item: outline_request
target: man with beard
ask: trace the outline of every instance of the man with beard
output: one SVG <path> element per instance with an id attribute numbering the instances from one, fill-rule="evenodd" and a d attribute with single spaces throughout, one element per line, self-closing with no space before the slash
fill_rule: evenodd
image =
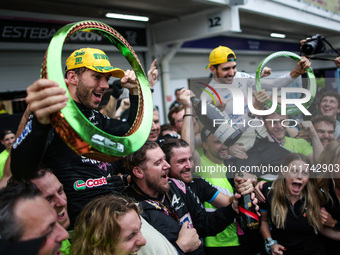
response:
<path id="1" fill-rule="evenodd" d="M 75 219 L 85 205 L 96 196 L 118 192 L 123 190 L 125 185 L 110 163 L 90 159 L 80 156 L 69 147 L 59 136 L 52 127 L 50 119 L 52 114 L 62 109 L 68 101 L 68 96 L 65 95 L 66 91 L 53 81 L 41 78 L 28 87 L 26 101 L 29 105 L 31 115 L 24 130 L 13 146 L 11 157 L 11 169 L 14 179 L 31 179 L 42 166 L 50 167 L 58 179 L 62 183 L 68 199 L 68 211 L 70 219 L 70 229 L 73 229 Z M 70 95 L 86 118 L 95 126 L 107 133 L 118 136 L 122 136 L 128 132 L 133 124 L 137 113 L 138 101 L 138 81 L 134 72 L 130 70 L 124 71 L 112 66 L 107 55 L 102 50 L 91 48 L 83 48 L 73 52 L 66 61 L 66 69 L 65 79 Z M 111 76 L 121 78 L 121 85 L 129 90 L 131 106 L 129 116 L 126 122 L 106 117 L 96 110 L 99 105 L 104 94 L 109 87 L 108 82 Z"/>
<path id="2" fill-rule="evenodd" d="M 222 109 L 243 133 L 234 145 L 228 148 L 229 155 L 242 159 L 247 158 L 246 151 L 247 151 L 254 146 L 256 138 L 256 131 L 262 136 L 265 131 L 264 129 L 255 130 L 255 123 L 253 127 L 248 127 L 247 122 L 253 118 L 248 105 L 248 88 L 253 88 L 255 91 L 255 77 L 243 72 L 238 72 L 237 70 L 236 55 L 229 47 L 219 46 L 210 53 L 209 59 L 209 63 L 205 69 L 209 68 L 213 75 L 212 81 L 208 84 L 219 94 L 217 95 L 210 87 L 204 89 L 208 92 L 202 91 L 201 98 L 205 97 L 207 102 L 211 101 L 211 97 L 207 92 L 211 93 L 217 102 L 219 101 L 218 96 L 221 98 L 222 102 L 226 102 L 226 105 L 221 106 Z M 303 57 L 297 64 L 294 70 L 287 74 L 276 79 L 261 79 L 262 89 L 271 91 L 273 87 L 281 88 L 286 86 L 293 82 L 296 78 L 305 73 L 307 68 L 310 67 L 310 63 L 307 58 Z M 228 88 L 236 87 L 243 92 L 244 97 L 244 114 L 234 114 L 237 104 L 243 103 L 233 101 L 233 95 Z M 265 74 L 262 74 L 262 77 L 267 76 L 270 72 L 270 71 Z M 216 88 L 217 85 L 223 85 L 223 88 Z M 242 156 L 239 155 L 241 151 Z"/>
<path id="3" fill-rule="evenodd" d="M 217 209 L 214 213 L 207 212 L 197 204 L 196 200 L 191 191 L 183 182 L 175 179 L 169 179 L 168 176 L 170 165 L 166 162 L 164 153 L 157 143 L 148 140 L 141 149 L 127 157 L 127 168 L 130 172 L 133 182 L 126 191 L 128 195 L 136 199 L 142 207 L 143 211 L 142 216 L 147 221 L 167 238 L 176 248 L 179 254 L 205 254 L 199 238 L 211 235 L 215 235 L 233 222 L 237 209 L 237 200 L 235 199 L 231 205 Z M 234 196 L 239 197 L 239 195 Z"/>
<path id="4" fill-rule="evenodd" d="M 198 199 L 197 200 L 199 204 L 206 202 L 210 203 L 217 208 L 227 206 L 232 203 L 234 198 L 233 194 L 227 195 L 221 192 L 209 182 L 199 176 L 193 177 L 194 165 L 189 145 L 187 142 L 182 139 L 168 139 L 162 144 L 161 148 L 166 156 L 166 160 L 170 166 L 169 177 L 177 179 L 183 181 L 193 192 Z M 253 185 L 251 179 L 246 179 L 242 180 L 238 178 L 237 181 L 238 186 L 238 190 L 242 190 L 241 195 L 247 194 L 253 191 Z"/>
<path id="5" fill-rule="evenodd" d="M 41 196 L 40 192 L 34 184 L 30 182 L 19 182 L 21 183 L 9 184 L 4 188 L 0 190 L 0 194 L 1 198 L 0 203 L 0 254 L 26 254 L 49 255 L 60 255 L 61 242 L 69 237 L 67 231 L 58 223 L 56 211 L 52 207 L 45 198 Z"/>
<path id="6" fill-rule="evenodd" d="M 31 179 L 31 182 L 34 183 L 41 192 L 41 195 L 47 200 L 57 213 L 57 221 L 63 228 L 67 229 L 70 225 L 70 221 L 67 210 L 67 198 L 63 186 L 52 172 L 52 169 L 45 168 L 47 169 L 42 169 L 37 172 L 36 176 Z M 71 243 L 67 239 L 62 242 L 61 253 L 64 254 L 68 254 L 67 250 Z"/>
<path id="7" fill-rule="evenodd" d="M 335 140 L 334 136 L 335 128 L 335 120 L 327 116 L 323 115 L 316 115 L 312 117 L 311 121 L 318 136 L 324 148 L 330 143 L 330 142 Z"/>
<path id="8" fill-rule="evenodd" d="M 222 193 L 229 197 L 232 197 L 234 193 L 234 189 L 232 185 L 226 177 L 226 167 L 223 162 L 228 159 L 228 151 L 226 146 L 222 143 L 207 129 L 203 128 L 201 132 L 202 145 L 203 149 L 203 154 L 201 154 L 201 163 L 198 174 L 215 187 Z M 206 254 L 244 254 L 244 247 L 241 245 L 238 234 L 238 223 L 233 223 L 220 233 L 215 236 L 207 237 L 204 240 L 205 250 Z M 213 211 L 219 207 L 212 203 L 204 202 L 204 206 L 207 211 Z"/>

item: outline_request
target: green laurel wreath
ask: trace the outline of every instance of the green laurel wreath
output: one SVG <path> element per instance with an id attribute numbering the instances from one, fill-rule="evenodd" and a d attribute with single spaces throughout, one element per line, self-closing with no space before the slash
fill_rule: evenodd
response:
<path id="1" fill-rule="evenodd" d="M 279 51 L 272 54 L 267 57 L 262 61 L 257 69 L 256 76 L 256 90 L 259 91 L 263 88 L 262 87 L 260 81 L 260 77 L 263 69 L 267 64 L 267 63 L 275 58 L 282 57 L 286 57 L 291 58 L 297 61 L 301 61 L 301 57 L 296 54 L 292 52 L 286 51 Z M 311 68 L 309 67 L 306 71 L 308 78 L 308 83 L 307 87 L 310 92 L 311 96 L 310 100 L 307 102 L 302 104 L 307 110 L 315 99 L 316 91 L 317 85 L 316 87 L 316 82 L 314 74 Z M 287 115 L 296 115 L 300 113 L 302 113 L 301 112 L 297 106 L 287 106 Z M 265 103 L 270 109 L 272 105 L 272 100 L 268 100 Z M 281 113 L 281 105 L 278 104 L 275 112 L 280 113 Z"/>
<path id="2" fill-rule="evenodd" d="M 101 22 L 88 20 L 69 24 L 58 30 L 52 39 L 46 52 L 41 73 L 42 77 L 58 82 L 61 88 L 65 88 L 70 98 L 66 105 L 56 117 L 57 121 L 51 121 L 54 127 L 67 144 L 79 154 L 92 158 L 100 160 L 109 159 L 108 154 L 114 158 L 128 155 L 138 150 L 146 141 L 151 130 L 153 114 L 153 105 L 152 96 L 146 75 L 137 56 L 132 48 L 126 40 L 115 30 L 111 27 Z M 127 60 L 136 74 L 138 81 L 139 99 L 137 115 L 135 120 L 129 132 L 123 136 L 114 136 L 103 131 L 95 126 L 83 115 L 74 102 L 68 92 L 64 77 L 61 59 L 63 45 L 70 36 L 80 31 L 96 33 L 108 39 L 123 55 Z M 75 141 L 73 136 L 80 135 Z M 70 127 L 64 128 L 68 123 Z"/>

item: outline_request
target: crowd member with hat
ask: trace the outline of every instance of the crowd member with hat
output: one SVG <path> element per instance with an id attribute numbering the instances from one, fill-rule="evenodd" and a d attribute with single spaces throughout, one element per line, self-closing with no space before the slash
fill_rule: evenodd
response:
<path id="1" fill-rule="evenodd" d="M 226 196 L 233 198 L 234 193 L 233 184 L 230 183 L 226 176 L 225 171 L 219 170 L 225 168 L 223 161 L 227 159 L 228 156 L 227 147 L 216 138 L 211 131 L 203 127 L 201 133 L 203 152 L 201 155 L 201 162 L 198 173 L 200 176 L 210 183 Z M 215 236 L 207 237 L 204 240 L 205 250 L 206 254 L 245 254 L 244 247 L 240 245 L 240 243 L 237 231 L 238 227 L 236 221 Z M 215 206 L 207 202 L 204 202 L 204 206 L 208 212 L 216 210 Z M 215 169 L 211 171 L 206 169 Z"/>
<path id="2" fill-rule="evenodd" d="M 212 81 L 208 84 L 219 94 L 217 95 L 209 88 L 205 88 L 217 101 L 219 97 L 226 102 L 227 107 L 223 107 L 225 112 L 234 123 L 245 123 L 245 125 L 241 124 L 236 126 L 243 132 L 242 136 L 238 139 L 236 144 L 228 148 L 229 154 L 238 158 L 243 159 L 247 158 L 246 151 L 253 147 L 256 138 L 255 127 L 248 127 L 248 121 L 254 117 L 250 111 L 247 102 L 248 88 L 253 88 L 255 92 L 255 77 L 243 72 L 237 72 L 236 54 L 230 48 L 223 46 L 219 46 L 210 53 L 209 59 L 209 63 L 205 69 L 209 68 L 213 75 Z M 305 73 L 307 68 L 310 67 L 310 63 L 307 58 L 303 57 L 297 64 L 294 70 L 287 74 L 275 79 L 267 79 L 261 80 L 261 85 L 264 90 L 272 90 L 272 87 L 280 88 L 289 85 L 296 78 Z M 236 102 L 233 102 L 233 96 L 229 89 L 225 89 L 231 86 L 236 87 L 242 91 L 244 96 L 244 114 L 235 115 L 233 112 L 234 106 Z M 263 128 L 257 130 L 258 136 L 263 137 L 267 136 L 265 129 Z M 204 90 L 201 95 L 201 98 L 205 97 L 208 103 L 211 101 L 211 97 Z M 267 68 L 266 73 L 262 73 L 262 77 L 271 73 Z M 216 88 L 216 86 L 221 84 L 226 86 L 224 88 Z M 254 124 L 253 126 L 259 126 Z"/>
<path id="3" fill-rule="evenodd" d="M 90 159 L 80 156 L 65 143 L 51 126 L 50 116 L 60 110 L 66 105 L 68 98 L 64 89 L 60 88 L 56 82 L 46 79 L 39 79 L 28 87 L 26 100 L 32 113 L 26 125 L 25 129 L 14 143 L 11 155 L 11 169 L 13 177 L 17 179 L 30 179 L 41 166 L 51 168 L 56 176 L 63 185 L 66 194 L 68 198 L 68 211 L 71 223 L 69 229 L 73 229 L 74 222 L 83 207 L 91 200 L 100 195 L 118 193 L 124 189 L 124 183 L 110 163 Z M 72 98 L 85 117 L 94 125 L 107 133 L 121 137 L 129 131 L 136 117 L 138 104 L 138 81 L 134 72 L 130 70 L 124 71 L 112 66 L 107 55 L 102 50 L 91 48 L 83 48 L 73 52 L 66 61 L 65 81 Z M 120 78 L 122 86 L 129 90 L 131 107 L 129 116 L 126 122 L 103 116 L 97 109 L 105 92 L 109 88 L 108 81 L 111 76 Z"/>
<path id="4" fill-rule="evenodd" d="M 234 123 L 238 123 L 237 126 L 243 133 L 236 143 L 228 148 L 229 155 L 232 156 L 238 160 L 244 160 L 248 158 L 247 151 L 251 148 L 256 146 L 255 142 L 263 141 L 268 135 L 264 127 L 258 128 L 261 124 L 256 122 L 256 117 L 249 111 L 248 102 L 248 88 L 253 88 L 255 92 L 255 77 L 243 72 L 237 72 L 236 54 L 230 48 L 223 46 L 219 46 L 210 53 L 209 59 L 209 63 L 205 69 L 209 68 L 213 75 L 212 81 L 208 84 L 219 94 L 217 95 L 209 88 L 205 88 L 216 100 L 218 95 L 226 102 L 227 107 L 224 106 L 223 112 L 224 111 Z M 303 57 L 297 64 L 294 70 L 276 79 L 265 79 L 261 80 L 261 83 L 263 90 L 258 92 L 254 95 L 256 101 L 262 96 L 264 102 L 268 97 L 265 92 L 265 90 L 272 90 L 272 87 L 280 88 L 289 85 L 296 78 L 305 73 L 307 68 L 310 67 L 310 63 L 307 58 Z M 244 96 L 244 114 L 234 114 L 233 112 L 236 104 L 233 100 L 233 95 L 228 88 L 231 88 L 236 87 L 242 91 Z M 201 95 L 201 98 L 205 97 L 208 103 L 212 100 L 209 94 L 203 91 Z M 225 86 L 225 88 L 216 88 L 216 86 L 221 84 Z M 248 126 L 248 120 L 252 120 L 252 127 Z"/>
<path id="5" fill-rule="evenodd" d="M 6 148 L 0 154 L 0 181 L 3 176 L 4 172 L 5 164 L 9 155 L 11 149 L 15 140 L 15 134 L 10 130 L 5 130 L 1 132 L 1 136 L 0 138 L 2 145 Z"/>

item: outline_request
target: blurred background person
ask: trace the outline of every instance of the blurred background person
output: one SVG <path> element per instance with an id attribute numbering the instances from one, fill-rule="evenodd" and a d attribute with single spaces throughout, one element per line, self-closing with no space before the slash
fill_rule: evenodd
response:
<path id="1" fill-rule="evenodd" d="M 0 154 L 0 181 L 3 176 L 4 172 L 5 164 L 9 156 L 10 151 L 15 141 L 15 134 L 10 130 L 5 130 L 1 132 L 1 136 L 0 137 L 2 145 L 5 147 L 5 151 L 4 149 Z"/>

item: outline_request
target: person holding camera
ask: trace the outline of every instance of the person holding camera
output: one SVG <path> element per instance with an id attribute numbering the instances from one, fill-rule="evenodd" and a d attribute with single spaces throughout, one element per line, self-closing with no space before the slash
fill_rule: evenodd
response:
<path id="1" fill-rule="evenodd" d="M 339 56 L 334 59 L 334 62 L 337 67 L 340 68 L 340 55 L 338 51 L 334 49 L 331 45 L 324 37 L 319 34 L 317 34 L 309 38 L 307 38 L 300 41 L 301 47 L 300 46 L 301 53 L 302 53 L 306 56 L 313 55 L 311 54 L 316 54 L 325 52 L 326 49 L 325 42 L 336 52 Z M 322 60 L 328 60 L 326 59 L 319 59 Z"/>

